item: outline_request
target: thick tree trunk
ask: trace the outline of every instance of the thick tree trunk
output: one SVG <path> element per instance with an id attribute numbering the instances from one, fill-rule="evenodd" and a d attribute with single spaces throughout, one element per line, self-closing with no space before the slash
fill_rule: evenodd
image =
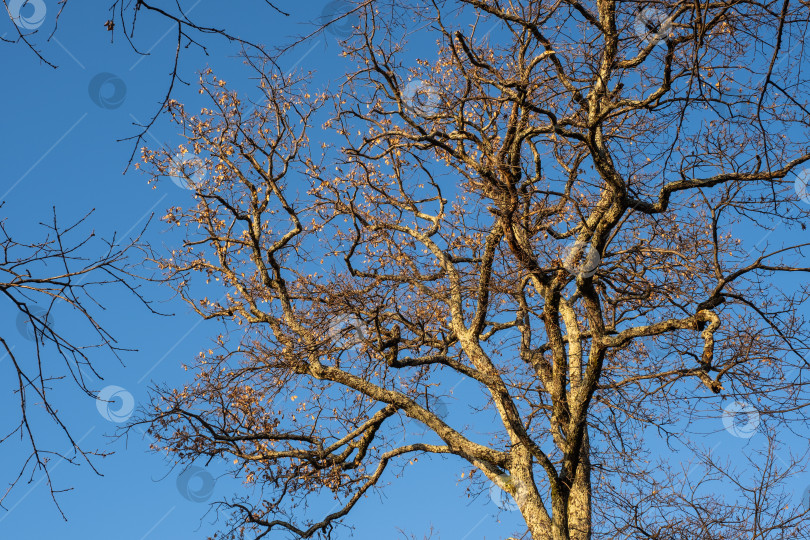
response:
<path id="1" fill-rule="evenodd" d="M 550 519 L 541 499 L 530 492 L 518 492 L 516 498 L 533 540 L 591 540 L 591 470 L 589 438 L 586 430 L 575 478 L 566 502 L 561 494 L 551 498 L 552 514 Z M 518 486 L 523 482 L 526 482 L 528 477 L 516 471 L 513 475 Z"/>
<path id="2" fill-rule="evenodd" d="M 529 530 L 533 540 L 544 540 L 553 538 L 550 522 L 546 514 L 546 510 L 540 505 L 527 504 L 521 506 L 521 512 Z"/>
<path id="3" fill-rule="evenodd" d="M 590 479 L 591 469 L 588 434 L 586 429 L 583 441 L 579 463 L 568 502 L 568 514 L 569 536 L 570 540 L 589 540 L 591 536 L 591 483 Z"/>
<path id="4" fill-rule="evenodd" d="M 547 539 L 552 537 L 551 520 L 544 505 L 543 500 L 538 491 L 532 472 L 532 456 L 525 448 L 515 447 L 512 457 L 513 466 L 510 472 L 514 482 L 515 491 L 513 495 L 533 539 Z"/>

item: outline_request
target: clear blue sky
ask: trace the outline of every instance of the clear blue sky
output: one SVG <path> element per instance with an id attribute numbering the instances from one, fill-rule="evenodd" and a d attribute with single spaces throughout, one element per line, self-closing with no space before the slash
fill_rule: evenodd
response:
<path id="1" fill-rule="evenodd" d="M 102 235 L 130 233 L 142 227 L 148 214 L 160 213 L 172 204 L 190 202 L 190 193 L 164 181 L 154 190 L 137 170 L 123 174 L 133 143 L 115 141 L 138 133 L 131 123 L 149 119 L 165 92 L 176 40 L 172 24 L 144 13 L 135 40 L 140 49 L 151 53 L 144 58 L 133 52 L 119 32 L 113 45 L 103 24 L 107 19 L 106 2 L 70 2 L 62 14 L 56 36 L 46 43 L 58 6 L 56 0 L 44 0 L 45 12 L 36 43 L 56 70 L 42 64 L 25 46 L 0 43 L 0 62 L 4 76 L 0 138 L 2 214 L 10 230 L 35 239 L 54 206 L 64 224 L 96 209 L 90 227 Z M 30 484 L 21 483 L 0 512 L 0 539 L 86 539 L 145 540 L 199 538 L 213 532 L 213 513 L 206 514 L 210 502 L 240 488 L 223 478 L 218 479 L 208 500 L 200 502 L 189 499 L 203 498 L 211 481 L 203 475 L 181 477 L 162 457 L 147 452 L 149 440 L 132 437 L 127 440 L 109 439 L 118 425 L 100 415 L 95 402 L 67 383 L 56 385 L 54 396 L 61 414 L 84 447 L 116 452 L 113 456 L 97 462 L 103 477 L 96 476 L 88 467 L 75 468 L 63 461 L 54 468 L 55 487 L 74 489 L 57 497 L 69 521 L 63 521 L 49 497 L 47 486 L 37 474 Z M 474 501 L 466 497 L 463 484 L 457 484 L 464 464 L 447 458 L 409 468 L 403 480 L 390 477 L 385 500 L 370 498 L 358 506 L 348 523 L 356 527 L 356 538 L 403 538 L 398 528 L 423 538 L 432 525 L 443 539 L 503 538 L 520 529 L 518 512 L 500 510 L 486 493 Z M 105 379 L 91 384 L 97 390 L 114 384 L 133 396 L 135 406 L 145 402 L 150 382 L 180 384 L 190 376 L 179 365 L 207 346 L 217 327 L 201 322 L 182 303 L 168 300 L 169 292 L 150 288 L 148 295 L 164 302 L 155 307 L 174 316 L 157 318 L 120 291 L 109 290 L 100 295 L 107 310 L 102 320 L 122 345 L 139 349 L 125 356 L 123 367 L 106 351 L 91 356 Z M 279 6 L 295 15 L 284 18 L 258 1 L 233 3 L 191 0 L 180 3 L 202 22 L 231 28 L 240 35 L 272 44 L 312 29 L 302 23 L 319 19 L 328 1 L 278 1 Z M 178 88 L 173 97 L 181 101 L 194 98 L 198 71 L 208 65 L 229 82 L 240 75 L 236 50 L 222 40 L 212 39 L 209 58 L 192 49 L 184 51 L 180 72 L 193 86 Z M 290 65 L 315 70 L 323 75 L 339 66 L 335 36 L 327 36 L 288 59 Z M 165 117 L 151 129 L 148 144 L 181 142 Z M 11 464 L 24 455 L 8 444 L 0 446 L 4 474 L 0 487 L 12 478 Z M 18 355 L 30 361 L 34 345 L 15 332 L 7 332 Z M 0 310 L 0 325 L 14 329 L 17 315 L 4 306 Z M 67 333 L 74 321 L 57 311 L 53 322 Z M 8 19 L 0 16 L 0 36 L 13 37 L 14 28 Z M 0 394 L 3 410 L 16 411 L 15 396 Z M 43 434 L 44 440 L 66 451 L 66 441 Z M 0 377 L 9 380 L 11 366 L 0 359 Z M 149 232 L 149 239 L 160 244 L 160 222 Z M 102 98 L 89 96 L 93 87 L 101 86 Z M 186 498 L 177 485 L 190 480 Z M 35 10 L 29 5 L 23 15 L 32 18 Z"/>
<path id="2" fill-rule="evenodd" d="M 166 91 L 175 45 L 174 27 L 167 21 L 144 14 L 134 41 L 148 56 L 136 55 L 119 32 L 113 45 L 103 24 L 107 17 L 106 2 L 69 2 L 54 38 L 46 42 L 59 7 L 57 0 L 42 0 L 45 10 L 37 43 L 46 58 L 60 67 L 56 70 L 41 64 L 33 53 L 21 45 L 0 44 L 2 127 L 0 134 L 0 194 L 8 229 L 36 239 L 39 222 L 49 220 L 54 204 L 64 224 L 96 209 L 88 228 L 102 235 L 129 234 L 141 228 L 152 211 L 159 216 L 170 205 L 190 202 L 190 193 L 165 181 L 154 190 L 134 168 L 123 174 L 133 142 L 115 142 L 139 132 L 131 123 L 150 119 Z M 239 485 L 217 476 L 215 465 L 199 475 L 182 475 L 159 456 L 148 452 L 148 438 L 110 439 L 118 424 L 103 417 L 92 400 L 67 383 L 56 386 L 55 401 L 75 437 L 86 447 L 116 452 L 112 457 L 96 461 L 103 476 L 62 462 L 54 470 L 55 488 L 75 488 L 57 498 L 69 520 L 63 521 L 50 499 L 45 483 L 36 474 L 30 484 L 21 483 L 0 512 L 0 539 L 69 539 L 143 540 L 201 538 L 215 531 L 208 503 L 239 490 Z M 518 512 L 500 509 L 486 493 L 474 500 L 468 498 L 459 476 L 470 467 L 460 460 L 438 459 L 410 467 L 399 480 L 389 473 L 385 499 L 371 497 L 361 503 L 345 522 L 355 527 L 356 538 L 400 539 L 399 528 L 421 539 L 433 526 L 441 539 L 501 539 L 522 530 Z M 102 321 L 122 345 L 139 349 L 125 356 L 124 367 L 104 351 L 91 356 L 105 380 L 92 383 L 96 390 L 115 385 L 137 405 L 145 403 L 150 383 L 181 384 L 191 376 L 180 367 L 207 346 L 219 327 L 203 322 L 161 288 L 144 290 L 169 317 L 155 317 L 127 295 L 111 289 L 100 296 L 107 310 Z M 283 17 L 259 1 L 217 2 L 210 0 L 181 0 L 181 5 L 203 24 L 226 26 L 238 35 L 273 45 L 313 29 L 303 23 L 319 19 L 329 0 L 278 0 L 278 5 L 295 16 Z M 232 46 L 219 39 L 208 39 L 210 57 L 193 48 L 183 51 L 180 73 L 192 86 L 176 88 L 174 97 L 180 101 L 195 100 L 197 72 L 209 65 L 228 82 L 244 80 L 236 89 L 250 89 Z M 286 68 L 314 69 L 323 80 L 342 68 L 334 35 L 327 35 L 286 58 Z M 719 419 L 707 426 L 704 446 L 725 448 L 731 456 L 759 440 L 727 431 Z M 165 117 L 152 127 L 147 143 L 176 145 L 181 139 Z M 0 488 L 12 478 L 10 465 L 24 455 L 8 444 L 0 447 L 0 458 L 4 464 Z M 32 343 L 16 332 L 6 332 L 20 357 L 33 355 Z M 1 306 L 0 326 L 14 329 L 16 314 Z M 68 333 L 74 321 L 56 311 L 54 323 Z M 4 411 L 16 411 L 15 397 L 2 393 L 0 403 Z M 0 36 L 12 37 L 14 28 L 7 18 L 0 16 Z M 160 245 L 162 225 L 156 221 L 147 238 Z M 9 364 L 0 360 L 0 382 L 11 375 Z M 798 497 L 808 482 L 800 478 L 795 483 Z M 66 445 L 61 437 L 53 445 Z"/>

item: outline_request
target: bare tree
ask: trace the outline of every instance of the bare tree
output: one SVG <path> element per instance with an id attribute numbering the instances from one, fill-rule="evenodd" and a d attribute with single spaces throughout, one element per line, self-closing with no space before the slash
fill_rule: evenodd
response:
<path id="1" fill-rule="evenodd" d="M 16 328 L 31 344 L 10 337 L 6 328 L 0 338 L 2 368 L 7 392 L 16 394 L 19 401 L 19 415 L 4 413 L 5 423 L 11 424 L 11 429 L 0 434 L 0 444 L 21 444 L 30 448 L 30 455 L 20 465 L 6 463 L 7 468 L 15 470 L 8 488 L 0 498 L 1 505 L 16 484 L 27 477 L 29 483 L 36 473 L 43 473 L 52 495 L 65 490 L 54 486 L 50 471 L 61 461 L 77 464 L 84 461 L 97 473 L 92 457 L 106 454 L 85 449 L 59 415 L 59 404 L 53 401 L 54 386 L 62 379 L 71 379 L 79 391 L 95 399 L 94 383 L 102 378 L 91 363 L 92 349 L 103 349 L 116 358 L 125 351 L 104 328 L 98 318 L 100 311 L 106 309 L 99 301 L 99 289 L 107 290 L 114 285 L 122 286 L 148 307 L 126 262 L 127 252 L 137 247 L 137 239 L 118 242 L 116 238 L 106 241 L 91 233 L 81 232 L 90 214 L 67 227 L 60 227 L 54 210 L 52 223 L 43 224 L 47 234 L 34 242 L 19 240 L 23 233 L 10 234 L 5 220 L 0 223 L 0 296 L 7 309 L 16 314 Z M 54 448 L 52 441 L 43 445 L 40 440 L 53 438 L 48 426 L 62 434 L 68 449 Z M 72 318 L 70 330 L 61 329 L 57 317 L 67 315 Z M 72 326 L 83 320 L 86 331 Z"/>
<path id="2" fill-rule="evenodd" d="M 149 130 L 163 111 L 177 84 L 184 82 L 178 69 L 182 50 L 194 47 L 207 55 L 210 37 L 220 38 L 225 42 L 233 43 L 255 54 L 264 54 L 264 49 L 262 44 L 240 38 L 235 30 L 222 27 L 213 27 L 199 22 L 191 13 L 191 9 L 184 9 L 179 2 L 167 2 L 108 0 L 106 10 L 98 9 L 98 25 L 110 33 L 111 43 L 118 34 L 134 52 L 149 57 L 151 48 L 140 46 L 136 38 L 136 29 L 151 24 L 155 19 L 173 22 L 176 45 L 165 93 L 160 105 L 146 123 L 138 126 L 138 133 L 124 140 L 134 140 L 133 156 Z M 44 36 L 46 42 L 53 39 L 58 30 L 61 15 L 76 4 L 67 0 L 61 0 L 56 3 L 58 10 L 49 17 L 47 4 L 42 0 L 2 0 L 2 4 L 13 25 L 13 34 L 7 38 L 5 33 L 0 38 L 0 42 L 21 45 L 34 54 L 43 65 L 56 69 L 57 67 L 42 50 L 42 44 L 37 38 Z M 266 6 L 279 15 L 290 16 L 269 0 L 255 1 L 254 9 Z"/>
<path id="3" fill-rule="evenodd" d="M 353 69 L 335 94 L 307 89 L 307 81 L 256 62 L 261 94 L 252 104 L 207 71 L 201 82 L 213 105 L 194 116 L 174 101 L 168 107 L 198 159 L 194 173 L 178 167 L 169 151 L 143 151 L 151 176 L 183 176 L 195 190 L 195 204 L 170 208 L 164 219 L 187 234 L 185 242 L 160 259 L 167 278 L 200 316 L 232 325 L 194 364 L 195 381 L 180 389 L 160 387 L 144 419 L 159 445 L 181 462 L 220 460 L 256 489 L 219 504 L 230 515 L 222 537 L 326 536 L 382 478 L 426 455 L 452 456 L 468 471 L 473 490 L 492 482 L 513 497 L 532 539 L 717 539 L 810 538 L 805 510 L 791 495 L 788 482 L 807 467 L 807 455 L 784 447 L 786 435 L 806 441 L 808 331 L 801 311 L 810 292 L 804 280 L 807 218 L 807 71 L 802 67 L 808 10 L 802 3 L 557 1 L 458 0 L 400 6 L 366 1 L 356 31 L 343 45 Z M 732 463 L 703 446 L 700 431 L 720 429 L 739 403 L 756 425 L 760 445 Z M 302 517 L 305 504 L 322 492 L 334 495 L 342 505 L 327 516 Z M 449 394 L 459 379 L 476 388 L 463 402 Z M 322 137 L 312 146 L 307 131 L 324 120 Z M 476 418 L 484 434 L 465 431 Z M 214 278 L 223 290 L 199 287 Z M 409 37 L 423 48 L 408 49 Z"/>

